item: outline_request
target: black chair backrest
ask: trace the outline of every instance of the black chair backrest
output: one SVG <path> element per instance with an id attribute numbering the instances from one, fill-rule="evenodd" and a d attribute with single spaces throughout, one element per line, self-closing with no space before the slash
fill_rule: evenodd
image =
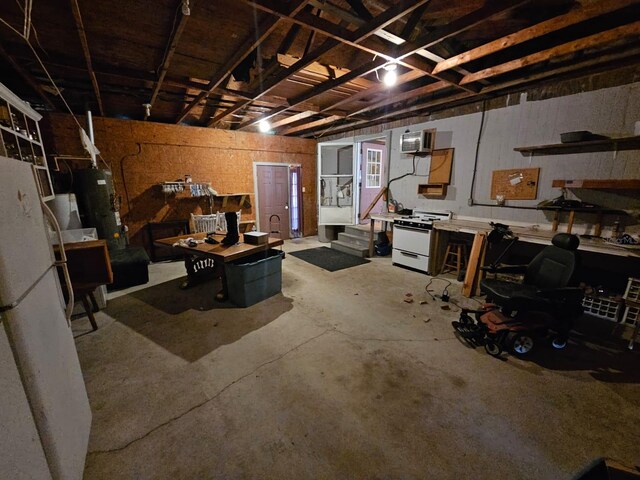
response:
<path id="1" fill-rule="evenodd" d="M 555 234 L 552 240 L 552 245 L 544 248 L 531 262 L 528 266 L 525 275 L 524 282 L 542 289 L 549 289 L 560 288 L 573 285 L 578 266 L 578 254 L 577 249 L 579 245 L 579 238 L 575 235 L 565 233 Z"/>

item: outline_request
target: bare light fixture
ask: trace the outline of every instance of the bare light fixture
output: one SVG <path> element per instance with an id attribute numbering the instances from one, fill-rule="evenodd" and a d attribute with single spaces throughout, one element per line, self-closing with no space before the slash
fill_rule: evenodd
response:
<path id="1" fill-rule="evenodd" d="M 397 81 L 397 64 L 392 62 L 388 64 L 383 67 L 385 71 L 382 80 L 387 87 L 391 87 L 395 85 Z"/>
<path id="2" fill-rule="evenodd" d="M 182 5 L 181 10 L 183 15 L 185 16 L 189 16 L 191 12 L 190 9 L 189 0 L 182 0 Z"/>
<path id="3" fill-rule="evenodd" d="M 270 123 L 266 120 L 261 120 L 258 124 L 258 128 L 260 132 L 264 133 L 268 133 L 271 129 L 271 127 Z"/>
<path id="4" fill-rule="evenodd" d="M 151 112 L 151 104 L 147 103 L 146 103 L 142 105 L 144 107 L 145 111 L 145 118 L 149 117 Z"/>

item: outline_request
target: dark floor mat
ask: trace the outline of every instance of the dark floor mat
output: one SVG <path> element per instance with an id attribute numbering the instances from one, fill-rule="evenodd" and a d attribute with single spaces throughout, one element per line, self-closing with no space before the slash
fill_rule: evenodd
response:
<path id="1" fill-rule="evenodd" d="M 351 255 L 328 247 L 319 247 L 289 253 L 293 256 L 324 269 L 332 272 L 368 263 L 370 260 Z"/>

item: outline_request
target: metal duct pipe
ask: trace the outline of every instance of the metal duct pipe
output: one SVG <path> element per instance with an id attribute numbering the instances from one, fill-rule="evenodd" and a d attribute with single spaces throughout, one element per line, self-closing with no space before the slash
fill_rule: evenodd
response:
<path id="1" fill-rule="evenodd" d="M 87 124 L 89 137 L 91 142 L 94 147 L 95 145 L 94 134 L 92 116 L 92 112 L 88 109 L 86 113 L 87 119 Z M 91 168 L 97 168 L 97 161 L 95 152 L 93 150 L 90 152 L 91 160 Z"/>

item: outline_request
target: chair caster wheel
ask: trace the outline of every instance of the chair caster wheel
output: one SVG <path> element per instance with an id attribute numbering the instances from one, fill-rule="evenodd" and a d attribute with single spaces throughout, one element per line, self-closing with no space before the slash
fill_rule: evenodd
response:
<path id="1" fill-rule="evenodd" d="M 555 338 L 554 338 L 552 342 L 552 346 L 556 349 L 563 349 L 566 347 L 567 343 L 567 341 L 566 340 L 562 340 L 557 337 Z"/>

